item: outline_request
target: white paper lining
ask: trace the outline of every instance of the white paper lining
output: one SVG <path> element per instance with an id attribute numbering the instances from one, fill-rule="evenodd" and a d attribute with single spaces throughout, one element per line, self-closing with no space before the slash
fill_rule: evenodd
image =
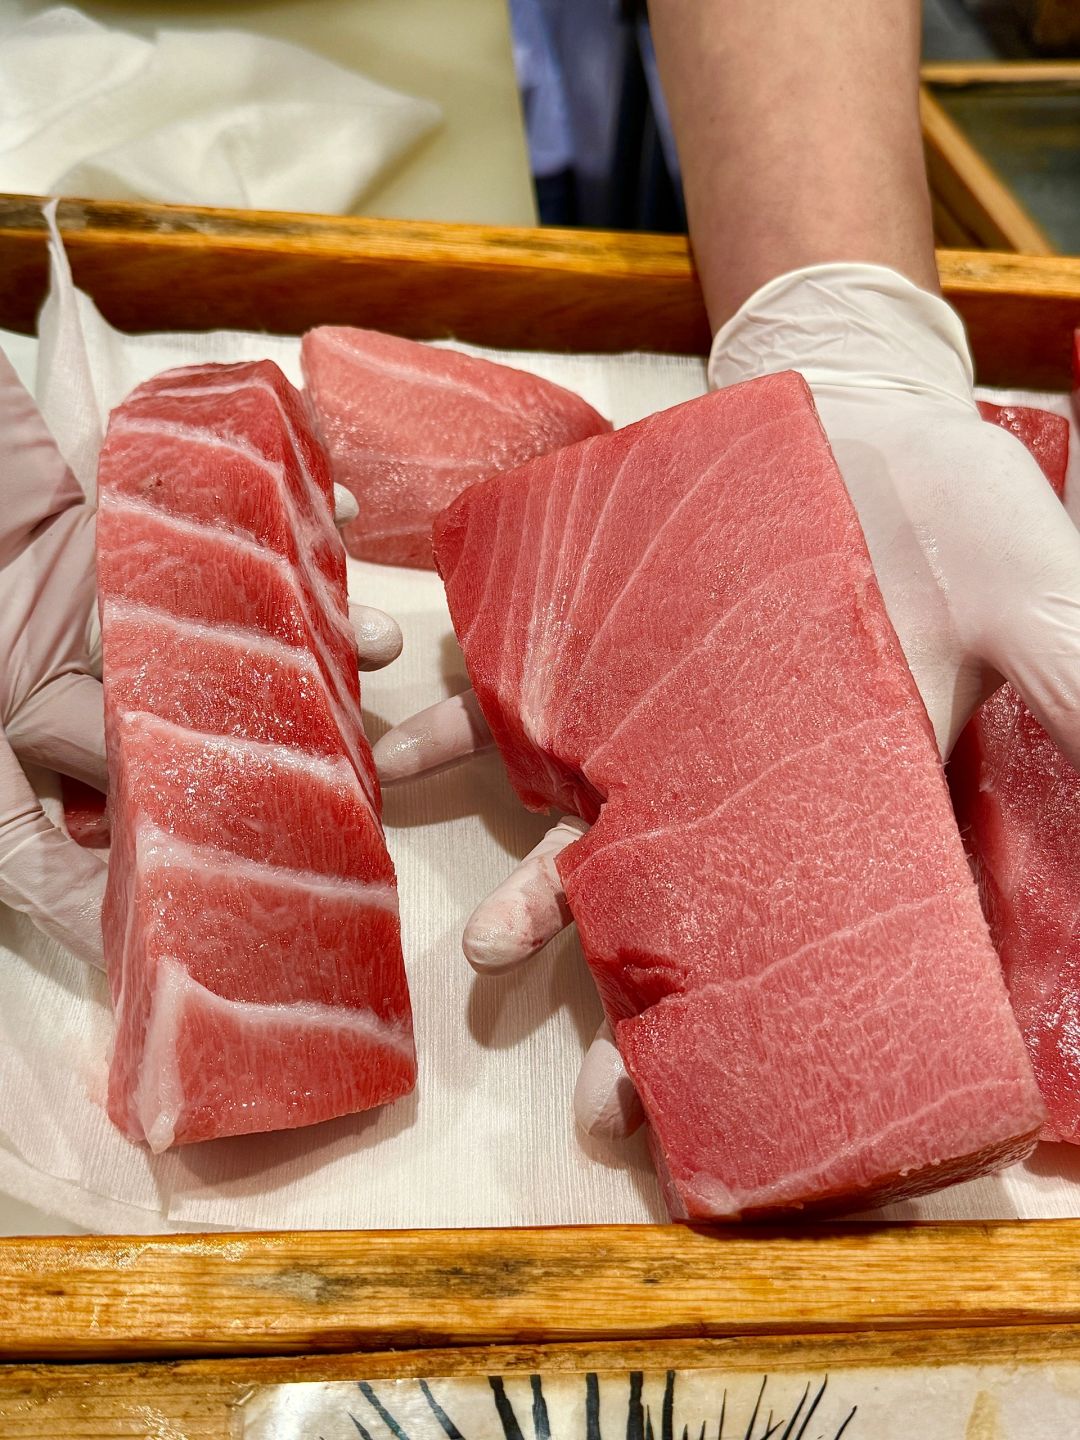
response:
<path id="1" fill-rule="evenodd" d="M 383 1110 L 300 1131 L 189 1146 L 157 1158 L 121 1137 L 101 1111 L 111 1024 L 105 985 L 13 913 L 0 909 L 0 1191 L 92 1230 L 149 1233 L 171 1229 L 474 1226 L 658 1221 L 667 1218 L 641 1136 L 623 1147 L 587 1141 L 572 1125 L 571 1097 L 576 1071 L 601 1014 L 574 935 L 562 937 L 523 973 L 502 979 L 474 977 L 460 955 L 460 928 L 472 907 L 542 835 L 548 822 L 521 810 L 494 755 L 386 796 L 386 829 L 401 888 L 404 944 L 415 1010 L 421 1077 L 416 1095 Z M 35 386 L 51 425 L 77 447 L 66 413 L 76 401 L 62 377 L 79 374 L 70 336 L 82 328 L 101 415 L 121 400 L 136 383 L 171 366 L 213 360 L 274 359 L 294 383 L 300 383 L 297 340 L 232 332 L 121 337 L 80 297 L 80 327 L 47 312 L 44 345 L 0 333 L 0 343 L 25 379 L 44 361 Z M 364 701 L 369 735 L 468 684 L 437 576 L 349 561 L 350 595 L 396 614 L 406 637 L 403 657 L 386 671 L 364 679 Z M 644 355 L 580 356 L 476 351 L 567 385 L 620 425 L 705 391 L 701 360 Z M 881 1212 L 893 1218 L 980 1219 L 1080 1215 L 1080 1149 L 1044 1145 L 1026 1165 Z M 1025 400 L 1069 413 L 1063 397 L 986 394 L 988 398 Z"/>

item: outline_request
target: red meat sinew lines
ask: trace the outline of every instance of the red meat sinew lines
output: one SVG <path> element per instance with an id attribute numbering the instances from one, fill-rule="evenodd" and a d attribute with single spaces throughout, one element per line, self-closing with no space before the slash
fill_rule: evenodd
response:
<path id="1" fill-rule="evenodd" d="M 675 834 L 689 835 L 697 829 L 705 828 L 722 817 L 762 783 L 787 769 L 864 731 L 873 731 L 903 713 L 898 711 L 884 717 L 872 716 L 840 731 L 830 732 L 813 744 L 805 746 L 779 757 L 759 772 L 744 781 L 711 810 L 690 820 L 676 818 L 667 823 L 609 839 L 594 846 L 587 857 L 577 868 L 576 875 L 580 876 L 591 864 L 607 851 L 625 845 L 637 845 L 644 841 Z M 665 677 L 658 684 L 667 682 Z"/>
<path id="2" fill-rule="evenodd" d="M 556 863 L 617 1043 L 646 1108 L 674 1214 L 705 1218 L 804 1206 L 851 1209 L 970 1177 L 1028 1152 L 1041 1119 L 1040 1105 L 956 833 L 927 717 L 882 604 L 858 522 L 802 379 L 788 374 L 733 387 L 471 487 L 436 522 L 435 552 L 476 694 L 523 800 L 538 809 L 557 802 L 596 822 Z M 521 524 L 541 514 L 558 539 L 558 561 L 546 544 L 521 545 Z"/>
<path id="3" fill-rule="evenodd" d="M 157 397 L 187 398 L 197 396 L 213 396 L 254 391 L 267 395 L 277 410 L 294 457 L 298 464 L 308 495 L 320 516 L 331 523 L 333 522 L 333 507 L 329 498 L 315 482 L 293 419 L 273 386 L 262 380 L 256 379 L 216 385 L 191 385 L 180 387 L 157 386 L 152 393 Z"/>
<path id="4" fill-rule="evenodd" d="M 764 435 L 766 444 L 769 425 L 759 426 L 735 443 L 731 450 L 703 472 L 676 502 L 671 510 L 663 517 L 633 569 L 629 570 L 621 587 L 611 599 L 607 616 L 592 636 L 580 658 L 580 670 L 584 671 L 591 657 L 602 642 L 622 601 L 632 594 L 636 583 L 649 561 L 662 545 L 672 524 L 678 520 L 685 510 L 692 509 L 697 497 L 719 471 L 738 465 L 740 451 L 749 453 L 758 437 Z M 625 471 L 625 466 L 619 470 L 619 479 Z M 613 490 L 617 488 L 619 481 L 617 477 Z M 762 584 L 768 584 L 770 576 Z"/>
<path id="5" fill-rule="evenodd" d="M 255 862 L 209 845 L 202 845 L 180 839 L 148 821 L 142 821 L 138 830 L 138 839 L 145 869 L 178 866 L 186 870 L 215 871 L 233 878 L 255 881 L 269 881 L 330 897 L 347 897 L 397 915 L 399 905 L 397 893 L 393 886 L 381 881 L 358 881 L 351 878 L 295 869 L 266 862 Z"/>
<path id="6" fill-rule="evenodd" d="M 603 743 L 582 759 L 582 770 L 591 783 L 595 784 L 595 773 L 609 747 L 613 745 L 623 731 L 649 702 L 659 688 L 667 684 L 682 670 L 692 671 L 728 623 L 759 600 L 761 593 L 772 587 L 777 577 L 787 572 L 812 571 L 814 566 L 839 558 L 840 552 L 831 551 L 821 555 L 808 556 L 776 568 L 744 592 L 718 617 L 716 622 L 685 654 L 684 658 L 674 663 L 670 669 L 657 677 L 625 713 Z"/>
<path id="7" fill-rule="evenodd" d="M 394 1050 L 407 1060 L 414 1053 L 411 1031 L 378 1020 L 371 1012 L 355 1011 L 308 1002 L 262 1004 L 225 1000 L 192 978 L 180 960 L 159 960 L 160 977 L 154 992 L 142 1064 L 134 1101 L 149 1147 L 157 1154 L 168 1148 L 175 1140 L 175 1125 L 185 1098 L 179 1076 L 175 1039 L 183 1010 L 192 1003 L 211 1013 L 218 1012 L 232 1024 L 258 1031 L 271 1024 L 311 1030 L 313 1041 L 325 1043 L 329 1032 L 347 1032 L 371 1046 Z"/>

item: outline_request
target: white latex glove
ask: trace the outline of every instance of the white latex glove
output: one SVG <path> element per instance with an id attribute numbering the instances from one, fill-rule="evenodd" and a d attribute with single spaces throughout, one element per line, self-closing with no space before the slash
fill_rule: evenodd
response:
<path id="1" fill-rule="evenodd" d="M 99 913 L 106 871 L 101 858 L 75 844 L 48 821 L 19 763 L 30 760 L 105 789 L 102 688 L 93 675 L 95 593 L 93 515 L 77 482 L 52 441 L 33 402 L 4 356 L 0 354 L 0 773 L 0 901 L 31 916 L 42 930 L 94 965 L 103 965 Z"/>
<path id="2" fill-rule="evenodd" d="M 716 387 L 787 369 L 801 371 L 811 387 L 817 408 L 860 518 L 886 606 L 928 711 L 943 757 L 980 701 L 1005 677 L 1011 680 L 1068 757 L 1080 768 L 1080 536 L 1022 442 L 979 416 L 972 393 L 973 371 L 961 321 L 946 303 L 882 267 L 835 263 L 781 276 L 753 295 L 715 337 L 708 373 Z M 476 911 L 466 927 L 464 949 L 475 969 L 505 971 L 536 953 L 570 920 L 554 857 L 581 834 L 578 823 L 563 821 Z M 467 695 L 432 707 L 384 736 L 375 751 L 384 783 L 420 773 L 493 743 L 473 698 Z M 592 1134 L 623 1135 L 641 1121 L 641 1110 L 605 1025 L 584 1061 L 574 1096 L 578 1122 Z"/>
<path id="3" fill-rule="evenodd" d="M 106 774 L 95 581 L 94 512 L 51 438 L 34 403 L 0 351 L 0 902 L 29 915 L 41 929 L 88 963 L 104 967 L 99 913 L 107 868 L 100 857 L 76 844 L 48 820 L 19 762 L 32 762 L 105 790 Z M 401 631 L 387 615 L 363 606 L 349 606 L 363 669 L 375 669 L 395 658 L 401 648 Z M 353 510 L 336 516 L 339 524 L 356 515 L 353 499 L 344 492 Z"/>

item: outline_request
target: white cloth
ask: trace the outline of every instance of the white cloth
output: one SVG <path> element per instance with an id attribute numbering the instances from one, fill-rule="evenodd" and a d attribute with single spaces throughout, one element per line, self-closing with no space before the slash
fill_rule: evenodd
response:
<path id="1" fill-rule="evenodd" d="M 665 1213 L 640 1134 L 628 1144 L 593 1143 L 578 1136 L 570 1107 L 575 1076 L 601 1011 L 572 933 L 516 977 L 478 978 L 460 956 L 461 928 L 470 910 L 540 838 L 550 821 L 523 811 L 494 754 L 451 772 L 386 794 L 387 835 L 401 885 L 404 944 L 416 1015 L 421 1080 L 415 1100 L 308 1130 L 189 1146 L 157 1158 L 121 1138 L 100 1111 L 111 1025 L 104 983 L 19 917 L 0 910 L 0 1191 L 93 1230 L 151 1233 L 174 1229 L 450 1226 L 657 1221 Z M 110 329 L 83 296 L 73 325 L 71 296 L 46 311 L 39 393 L 54 430 L 76 397 L 65 397 L 63 377 L 81 371 L 70 336 L 83 333 L 102 414 L 136 383 L 171 365 L 271 357 L 299 384 L 297 340 L 230 332 L 123 337 Z M 385 607 L 402 621 L 406 649 L 397 663 L 363 680 L 366 719 L 371 736 L 467 684 L 439 582 L 433 574 L 349 562 L 350 596 Z M 482 352 L 573 388 L 618 425 L 706 392 L 705 366 L 700 360 L 644 355 L 590 357 Z M 1044 1146 L 1022 1167 L 895 1208 L 894 1214 L 929 1219 L 1080 1216 L 1080 1149 Z M 33 342 L 0 333 L 0 343 L 24 378 L 33 380 Z M 1030 396 L 1028 402 L 1064 409 L 1063 397 Z"/>
<path id="2" fill-rule="evenodd" d="M 152 41 L 103 26 L 71 8 L 58 6 L 0 33 L 0 191 L 213 206 L 339 213 L 349 211 L 382 174 L 441 120 L 437 105 L 395 92 L 297 46 L 239 31 L 161 30 Z"/>

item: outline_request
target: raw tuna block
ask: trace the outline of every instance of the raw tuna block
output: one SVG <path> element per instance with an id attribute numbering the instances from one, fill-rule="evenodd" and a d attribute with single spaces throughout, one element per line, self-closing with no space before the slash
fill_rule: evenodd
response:
<path id="1" fill-rule="evenodd" d="M 416 1076 L 408 993 L 401 952 L 395 880 L 379 817 L 380 796 L 362 723 L 355 644 L 348 622 L 344 554 L 334 528 L 328 463 L 309 430 L 301 399 L 274 365 L 266 362 L 175 370 L 139 387 L 113 415 L 100 461 L 98 547 L 112 850 L 102 925 L 117 1027 L 109 1087 L 109 1113 L 121 1130 L 155 1149 L 221 1136 L 299 1126 L 382 1104 L 411 1090 Z"/>
<path id="2" fill-rule="evenodd" d="M 1050 1119 L 1042 1138 L 1080 1143 L 1080 777 L 1010 685 L 1006 684 L 984 703 L 960 736 L 950 761 L 949 772 L 958 821 L 975 870 L 991 934 L 1000 955 L 1012 1005 L 1025 1038 Z M 1068 422 L 1062 417 L 1033 409 L 985 407 L 983 417 L 1005 426 L 1029 445 L 1059 497 L 1063 496 L 1068 456 Z"/>
<path id="3" fill-rule="evenodd" d="M 596 822 L 557 862 L 586 955 L 626 1064 L 643 1101 L 674 1215 L 730 1219 L 802 1208 L 851 1209 L 919 1193 L 1012 1161 L 1031 1149 L 1044 1113 L 964 855 L 929 723 L 880 597 L 861 530 L 803 380 L 790 372 L 738 385 L 541 459 L 465 491 L 437 521 L 434 549 L 474 687 L 521 798 L 534 809 L 558 804 Z"/>
<path id="4" fill-rule="evenodd" d="M 352 492 L 360 507 L 359 517 L 343 528 L 347 550 L 358 559 L 433 569 L 430 531 L 436 514 L 466 486 L 587 436 L 610 430 L 610 424 L 573 392 L 513 368 L 377 332 L 345 327 L 321 327 L 303 337 L 302 360 L 309 403 L 330 456 L 334 479 Z"/>

